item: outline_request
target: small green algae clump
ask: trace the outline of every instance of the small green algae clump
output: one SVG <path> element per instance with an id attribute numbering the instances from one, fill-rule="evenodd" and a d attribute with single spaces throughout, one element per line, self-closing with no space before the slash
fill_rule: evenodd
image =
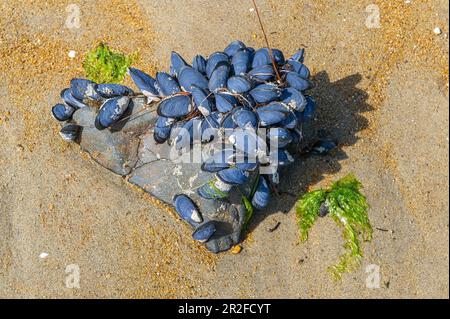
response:
<path id="1" fill-rule="evenodd" d="M 344 246 L 345 252 L 340 258 L 339 263 L 330 267 L 329 270 L 336 279 L 340 279 L 344 273 L 349 272 L 355 269 L 359 266 L 363 257 L 359 236 L 365 241 L 371 241 L 373 232 L 367 213 L 369 209 L 366 199 L 360 192 L 361 183 L 351 174 L 336 182 L 328 189 L 322 189 L 310 192 L 304 195 L 297 203 L 296 210 L 299 221 L 300 235 L 301 242 L 307 241 L 309 231 L 319 216 L 325 212 L 343 229 Z"/>
<path id="2" fill-rule="evenodd" d="M 136 58 L 134 55 L 128 56 L 110 49 L 108 45 L 101 43 L 93 50 L 88 52 L 83 63 L 83 67 L 86 73 L 87 78 L 97 83 L 119 83 L 123 81 L 128 69 Z"/>

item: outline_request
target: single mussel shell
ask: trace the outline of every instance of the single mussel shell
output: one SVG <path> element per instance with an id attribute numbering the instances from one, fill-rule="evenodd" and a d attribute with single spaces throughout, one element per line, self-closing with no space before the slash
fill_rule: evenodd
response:
<path id="1" fill-rule="evenodd" d="M 224 183 L 235 186 L 244 184 L 248 180 L 249 176 L 249 173 L 240 169 L 236 167 L 230 167 L 232 168 L 225 169 L 218 172 L 217 172 L 216 176 L 218 179 Z"/>
<path id="2" fill-rule="evenodd" d="M 200 111 L 202 115 L 206 117 L 210 115 L 213 109 L 214 105 L 206 91 L 194 85 L 192 87 L 192 97 L 195 107 Z"/>
<path id="3" fill-rule="evenodd" d="M 81 126 L 74 124 L 69 124 L 62 127 L 62 129 L 60 131 L 60 136 L 66 141 L 70 142 L 74 142 L 79 138 L 81 131 Z"/>
<path id="4" fill-rule="evenodd" d="M 299 49 L 293 56 L 289 58 L 289 60 L 296 61 L 302 63 L 304 62 L 305 49 Z"/>
<path id="5" fill-rule="evenodd" d="M 288 72 L 286 78 L 286 80 L 290 87 L 297 89 L 299 91 L 304 91 L 310 88 L 311 86 L 310 82 L 307 80 L 301 77 L 298 73 L 294 72 Z"/>
<path id="6" fill-rule="evenodd" d="M 176 79 L 164 72 L 158 72 L 156 75 L 156 81 L 155 86 L 159 93 L 163 96 L 170 96 L 177 93 L 181 92 L 181 89 Z"/>
<path id="7" fill-rule="evenodd" d="M 282 92 L 277 85 L 273 84 L 260 84 L 250 91 L 250 94 L 254 99 L 257 103 L 265 104 L 279 99 L 281 96 Z"/>
<path id="8" fill-rule="evenodd" d="M 270 193 L 270 189 L 267 181 L 264 176 L 260 176 L 258 182 L 255 192 L 252 199 L 252 206 L 256 209 L 260 210 L 265 208 L 269 204 L 271 196 Z"/>
<path id="9" fill-rule="evenodd" d="M 299 111 L 301 112 L 303 111 L 305 107 L 307 102 L 306 99 L 302 93 L 294 88 L 287 88 L 285 89 L 284 89 L 281 96 L 281 100 L 284 104 L 288 105 L 291 110 Z"/>
<path id="10" fill-rule="evenodd" d="M 192 67 L 202 74 L 206 75 L 206 68 L 207 62 L 205 58 L 201 55 L 196 55 L 193 60 Z"/>
<path id="11" fill-rule="evenodd" d="M 63 100 L 65 103 L 66 104 L 76 109 L 78 109 L 87 107 L 86 103 L 85 105 L 81 100 L 79 100 L 73 96 L 70 89 L 64 89 L 61 93 L 60 95 Z"/>
<path id="12" fill-rule="evenodd" d="M 248 109 L 244 108 L 240 108 L 238 109 L 232 113 L 232 118 L 235 124 L 238 126 L 242 129 L 247 129 L 252 128 L 250 129 L 256 130 L 258 126 L 258 118 L 256 114 L 252 111 Z"/>
<path id="13" fill-rule="evenodd" d="M 171 57 L 170 76 L 178 77 L 182 68 L 189 65 L 187 63 L 180 54 L 174 51 L 172 51 L 171 56 Z"/>
<path id="14" fill-rule="evenodd" d="M 158 116 L 155 126 L 154 133 L 154 137 L 155 141 L 159 144 L 161 144 L 165 142 L 169 139 L 172 127 L 175 121 L 176 120 L 161 116 Z"/>
<path id="15" fill-rule="evenodd" d="M 269 49 L 265 48 L 260 48 L 262 49 L 257 50 L 254 55 L 252 64 L 252 68 L 255 68 L 261 66 L 272 64 L 272 60 L 270 56 Z M 285 59 L 282 51 L 281 51 L 277 49 L 271 49 L 273 58 L 274 58 L 276 64 L 281 65 L 285 63 Z"/>
<path id="16" fill-rule="evenodd" d="M 103 98 L 111 98 L 121 96 L 128 96 L 134 94 L 134 93 L 131 88 L 128 87 L 123 85 L 117 84 L 101 84 L 97 85 L 96 90 Z"/>
<path id="17" fill-rule="evenodd" d="M 223 89 L 227 87 L 227 82 L 229 78 L 230 72 L 230 66 L 228 62 L 220 62 L 216 67 L 211 76 L 209 80 L 208 87 L 210 92 L 215 92 L 221 89 Z"/>
<path id="18" fill-rule="evenodd" d="M 122 97 L 118 97 L 109 99 L 103 103 L 95 120 L 95 126 L 98 130 L 102 130 L 106 128 L 110 127 L 114 124 L 121 118 L 128 108 L 131 103 L 131 98 L 124 96 Z"/>
<path id="19" fill-rule="evenodd" d="M 313 146 L 310 152 L 315 155 L 324 156 L 329 154 L 333 149 L 337 148 L 337 144 L 335 141 L 327 139 L 323 139 L 316 142 Z"/>
<path id="20" fill-rule="evenodd" d="M 209 83 L 205 76 L 203 75 L 198 71 L 191 67 L 187 66 L 184 66 L 180 71 L 178 79 L 181 87 L 184 91 L 191 92 L 191 94 L 194 86 L 195 86 L 203 90 L 207 90 L 208 89 L 208 85 Z"/>
<path id="21" fill-rule="evenodd" d="M 160 102 L 157 109 L 157 113 L 158 115 L 170 118 L 178 119 L 182 118 L 187 115 L 192 111 L 191 98 L 186 95 L 176 95 L 165 99 Z"/>
<path id="22" fill-rule="evenodd" d="M 81 101 L 85 99 L 90 99 L 96 101 L 101 101 L 102 97 L 97 93 L 95 87 L 96 87 L 96 83 L 86 79 L 76 78 L 71 80 L 71 94 L 77 99 Z"/>
<path id="23" fill-rule="evenodd" d="M 252 86 L 252 83 L 246 77 L 242 76 L 234 76 L 229 78 L 227 82 L 227 86 L 228 90 L 232 92 L 232 93 L 241 94 L 245 93 L 251 90 Z"/>
<path id="24" fill-rule="evenodd" d="M 210 221 L 200 226 L 194 231 L 192 235 L 193 239 L 198 241 L 202 243 L 204 243 L 208 241 L 216 231 L 215 221 Z"/>
<path id="25" fill-rule="evenodd" d="M 236 40 L 231 43 L 225 48 L 224 53 L 228 55 L 229 57 L 233 57 L 238 51 L 246 48 L 246 46 L 242 41 Z"/>
<path id="26" fill-rule="evenodd" d="M 278 148 L 283 148 L 290 144 L 292 141 L 292 135 L 290 131 L 288 129 L 284 128 L 271 128 L 268 132 L 267 134 L 272 146 L 275 142 L 277 144 Z"/>
<path id="27" fill-rule="evenodd" d="M 231 64 L 232 66 L 232 70 L 235 75 L 240 75 L 245 74 L 249 71 L 251 62 L 252 60 L 252 52 L 248 49 L 244 49 L 239 51 L 233 56 Z"/>
<path id="28" fill-rule="evenodd" d="M 295 61 L 288 61 L 285 66 L 285 68 L 289 71 L 293 71 L 297 72 L 300 76 L 301 77 L 306 80 L 309 79 L 310 75 L 310 70 L 302 63 Z"/>
<path id="29" fill-rule="evenodd" d="M 223 52 L 215 52 L 208 58 L 206 68 L 206 72 L 207 76 L 210 80 L 212 74 L 216 68 L 221 62 L 226 62 L 228 65 L 229 61 L 229 56 Z"/>
<path id="30" fill-rule="evenodd" d="M 230 190 L 232 186 L 224 183 L 218 180 L 213 180 L 203 185 L 199 188 L 198 188 L 197 192 L 199 196 L 205 199 L 216 200 L 224 199 L 228 197 L 229 193 Z"/>
<path id="31" fill-rule="evenodd" d="M 232 95 L 227 93 L 218 93 L 214 94 L 216 102 L 216 107 L 218 111 L 222 113 L 226 113 L 232 110 L 238 103 L 237 99 Z"/>
<path id="32" fill-rule="evenodd" d="M 252 69 L 248 74 L 249 75 L 251 79 L 263 82 L 272 80 L 275 76 L 275 72 L 272 65 L 264 65 Z"/>
<path id="33" fill-rule="evenodd" d="M 286 119 L 289 115 L 289 113 L 287 112 L 275 111 L 271 110 L 257 109 L 256 113 L 257 111 L 260 126 L 264 127 L 268 127 L 279 123 Z"/>
<path id="34" fill-rule="evenodd" d="M 197 207 L 191 198 L 183 194 L 179 194 L 174 196 L 173 200 L 173 204 L 176 210 L 180 217 L 191 225 L 195 227 L 199 224 L 203 222 L 203 219 Z"/>
<path id="35" fill-rule="evenodd" d="M 157 144 L 162 144 L 166 142 L 170 137 L 171 132 L 171 128 L 170 126 L 164 127 L 160 127 L 156 126 L 154 129 L 154 139 Z"/>
<path id="36" fill-rule="evenodd" d="M 135 84 L 144 95 L 150 97 L 155 97 L 159 95 L 159 94 L 155 86 L 156 82 L 154 78 L 140 70 L 133 68 L 129 68 L 129 73 L 132 79 Z"/>
<path id="37" fill-rule="evenodd" d="M 71 119 L 74 112 L 75 112 L 75 108 L 65 104 L 56 104 L 56 105 L 52 107 L 52 114 L 55 119 L 59 121 L 66 121 Z"/>

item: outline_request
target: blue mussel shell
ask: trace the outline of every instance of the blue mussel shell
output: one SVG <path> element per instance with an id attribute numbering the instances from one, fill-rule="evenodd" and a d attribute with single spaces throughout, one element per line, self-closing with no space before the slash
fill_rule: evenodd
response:
<path id="1" fill-rule="evenodd" d="M 245 93 L 251 90 L 252 86 L 252 83 L 246 77 L 242 76 L 233 76 L 228 79 L 227 86 L 228 90 L 232 92 L 232 93 L 241 94 Z"/>
<path id="2" fill-rule="evenodd" d="M 203 222 L 203 219 L 197 207 L 192 200 L 187 196 L 183 194 L 179 194 L 174 196 L 173 200 L 173 204 L 176 210 L 180 217 L 194 227 Z"/>
<path id="3" fill-rule="evenodd" d="M 233 56 L 231 63 L 233 72 L 235 75 L 239 75 L 247 73 L 249 71 L 252 59 L 252 52 L 248 49 L 244 49 L 239 51 Z"/>
<path id="4" fill-rule="evenodd" d="M 216 231 L 216 226 L 214 221 L 210 221 L 210 222 L 205 223 L 200 226 L 196 229 L 195 230 L 192 235 L 193 239 L 203 243 L 207 242 L 213 235 Z"/>
<path id="5" fill-rule="evenodd" d="M 55 104 L 57 105 L 53 106 L 52 111 L 53 117 L 59 121 L 66 121 L 71 119 L 73 114 L 76 110 L 74 108 L 68 105 L 64 104 Z"/>
<path id="6" fill-rule="evenodd" d="M 218 179 L 227 184 L 236 186 L 244 184 L 248 179 L 250 175 L 246 172 L 236 167 L 232 167 L 232 168 L 225 169 L 218 172 L 216 175 Z"/>
<path id="7" fill-rule="evenodd" d="M 132 79 L 135 84 L 144 95 L 152 97 L 157 96 L 159 95 L 158 91 L 155 86 L 156 82 L 154 78 L 149 75 L 138 69 L 133 68 L 129 68 L 129 73 Z"/>
<path id="8" fill-rule="evenodd" d="M 85 79 L 76 78 L 71 80 L 71 94 L 77 99 L 81 101 L 85 100 L 83 99 L 88 99 L 96 101 L 101 101 L 102 97 L 98 94 L 96 88 L 97 84 L 89 80 Z"/>
<path id="9" fill-rule="evenodd" d="M 117 84 L 98 84 L 96 88 L 96 91 L 104 98 L 110 98 L 127 95 L 132 95 L 134 92 L 128 87 L 123 85 Z"/>
<path id="10" fill-rule="evenodd" d="M 182 68 L 189 65 L 186 62 L 179 53 L 178 53 L 174 51 L 171 54 L 171 61 L 170 72 L 171 76 L 173 76 L 178 77 Z"/>
<path id="11" fill-rule="evenodd" d="M 180 71 L 178 79 L 179 79 L 179 83 L 181 87 L 184 91 L 191 92 L 192 92 L 194 86 L 207 91 L 209 82 L 208 81 L 200 72 L 195 69 L 194 68 L 185 66 Z"/>
<path id="12" fill-rule="evenodd" d="M 260 210 L 266 208 L 269 203 L 271 197 L 268 183 L 265 177 L 261 176 L 260 175 L 259 180 L 255 192 L 252 199 L 252 203 L 253 207 Z"/>
<path id="13" fill-rule="evenodd" d="M 158 72 L 156 75 L 156 81 L 155 86 L 161 96 L 170 96 L 177 93 L 181 92 L 181 89 L 176 79 L 168 74 L 164 72 Z"/>
<path id="14" fill-rule="evenodd" d="M 206 68 L 207 62 L 205 58 L 201 55 L 196 55 L 193 60 L 192 67 L 198 71 L 202 74 L 206 75 Z"/>
<path id="15" fill-rule="evenodd" d="M 110 127 L 118 121 L 129 107 L 131 103 L 131 98 L 124 96 L 118 97 L 109 99 L 102 105 L 98 114 L 95 121 L 95 125 L 97 129 L 102 130 L 106 128 Z"/>
<path id="16" fill-rule="evenodd" d="M 159 103 L 157 110 L 158 115 L 170 118 L 178 119 L 183 117 L 187 115 L 192 111 L 191 98 L 186 95 L 177 95 L 170 97 L 163 100 Z"/>

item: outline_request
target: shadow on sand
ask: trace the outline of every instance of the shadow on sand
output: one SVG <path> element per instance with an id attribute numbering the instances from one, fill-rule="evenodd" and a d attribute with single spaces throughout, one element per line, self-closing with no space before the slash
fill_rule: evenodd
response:
<path id="1" fill-rule="evenodd" d="M 266 209 L 255 214 L 251 223 L 249 231 L 254 230 L 267 217 L 280 211 L 287 213 L 294 207 L 297 201 L 310 187 L 315 185 L 323 179 L 325 175 L 337 173 L 341 170 L 340 162 L 348 157 L 340 147 L 354 145 L 358 140 L 357 133 L 368 127 L 368 121 L 362 114 L 370 111 L 374 108 L 367 104 L 368 94 L 356 86 L 362 79 L 361 74 L 355 74 L 331 83 L 327 73 L 323 71 L 315 75 L 311 79 L 315 86 L 309 93 L 317 100 L 317 109 L 315 119 L 305 129 L 305 139 L 310 143 L 322 137 L 331 138 L 339 142 L 339 148 L 335 150 L 326 156 L 315 156 L 306 154 L 295 154 L 295 163 L 285 168 L 280 175 L 281 183 L 278 187 L 278 194 L 273 196 L 272 202 Z"/>

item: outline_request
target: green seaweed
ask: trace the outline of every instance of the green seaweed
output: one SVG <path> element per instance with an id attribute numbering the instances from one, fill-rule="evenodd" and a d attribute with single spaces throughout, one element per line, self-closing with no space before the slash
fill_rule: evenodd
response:
<path id="1" fill-rule="evenodd" d="M 297 211 L 298 220 L 300 231 L 300 238 L 302 242 L 307 241 L 310 228 L 312 227 L 318 217 L 319 217 L 318 212 L 323 202 L 325 201 L 327 193 L 323 190 L 317 190 L 306 194 L 301 198 L 297 204 L 296 213 Z"/>
<path id="2" fill-rule="evenodd" d="M 215 199 L 222 199 L 227 198 L 229 194 L 226 192 L 220 190 L 216 185 L 216 179 L 214 179 L 208 182 L 208 183 L 210 187 L 211 187 L 213 191 L 210 195 Z"/>
<path id="3" fill-rule="evenodd" d="M 328 210 L 330 217 L 343 229 L 344 247 L 345 252 L 340 258 L 337 264 L 329 267 L 328 269 L 336 279 L 340 279 L 344 273 L 352 271 L 359 266 L 363 257 L 359 236 L 362 236 L 363 241 L 371 241 L 373 230 L 368 215 L 369 206 L 365 197 L 359 192 L 362 186 L 355 176 L 351 174 L 334 183 L 329 189 L 322 189 L 313 191 L 306 194 L 299 200 L 296 206 L 297 214 L 299 220 L 300 238 L 303 243 L 308 239 L 308 233 L 319 215 L 319 210 L 323 204 Z"/>
<path id="4" fill-rule="evenodd" d="M 243 226 L 244 231 L 247 228 L 252 218 L 254 213 L 254 209 L 250 201 L 246 196 L 242 195 L 242 202 L 246 210 L 246 214 Z"/>
<path id="5" fill-rule="evenodd" d="M 114 51 L 106 44 L 100 43 L 95 49 L 87 53 L 83 65 L 87 78 L 97 83 L 121 83 L 124 79 L 128 69 L 137 57 L 134 53 L 134 55 L 127 56 L 121 53 Z"/>

